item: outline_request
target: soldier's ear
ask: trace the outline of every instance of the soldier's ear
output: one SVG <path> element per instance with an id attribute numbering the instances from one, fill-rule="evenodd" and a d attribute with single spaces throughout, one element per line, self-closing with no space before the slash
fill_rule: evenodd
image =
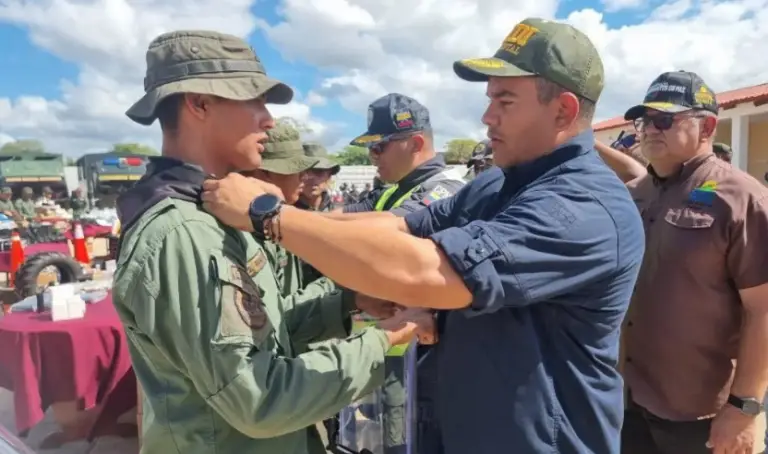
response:
<path id="1" fill-rule="evenodd" d="M 199 119 L 203 119 L 209 110 L 212 98 L 206 95 L 196 94 L 184 94 L 184 106 L 193 116 Z"/>

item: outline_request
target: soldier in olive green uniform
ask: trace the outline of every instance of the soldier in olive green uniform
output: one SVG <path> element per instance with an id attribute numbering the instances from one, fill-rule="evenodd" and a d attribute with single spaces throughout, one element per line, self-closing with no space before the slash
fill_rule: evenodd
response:
<path id="1" fill-rule="evenodd" d="M 16 211 L 18 212 L 19 216 L 28 221 L 38 217 L 37 212 L 36 205 L 33 199 L 34 193 L 31 187 L 23 187 L 21 194 L 21 198 L 15 201 Z"/>
<path id="2" fill-rule="evenodd" d="M 306 172 L 305 183 L 303 190 L 298 201 L 295 205 L 299 208 L 317 211 L 328 212 L 333 209 L 331 197 L 328 193 L 330 179 L 340 171 L 340 166 L 331 160 L 325 147 L 320 144 L 312 143 L 305 143 L 303 147 L 305 155 L 318 161 L 314 167 Z"/>
<path id="3" fill-rule="evenodd" d="M 316 437 L 309 436 L 317 423 L 382 384 L 384 355 L 391 345 L 414 337 L 417 319 L 405 314 L 341 341 L 298 356 L 293 346 L 348 335 L 350 327 L 349 312 L 354 309 L 354 294 L 336 291 L 317 299 L 298 294 L 284 299 L 263 244 L 254 235 L 224 226 L 200 207 L 201 184 L 208 175 L 224 175 L 233 170 L 251 172 L 261 165 L 259 138 L 275 124 L 264 103 L 289 103 L 293 90 L 268 76 L 251 47 L 239 38 L 214 32 L 182 31 L 161 35 L 148 46 L 144 96 L 126 114 L 139 124 L 150 125 L 159 117 L 163 134 L 164 157 L 153 159 L 144 178 L 118 200 L 122 233 L 112 298 L 127 334 L 134 370 L 144 390 L 142 453 L 235 454 L 245 453 L 302 454 L 325 452 Z"/>
<path id="4" fill-rule="evenodd" d="M 264 144 L 261 167 L 248 175 L 272 183 L 279 187 L 283 193 L 287 204 L 296 205 L 305 188 L 304 178 L 306 173 L 314 170 L 318 165 L 325 166 L 326 162 L 316 157 L 305 154 L 305 148 L 302 144 L 299 131 L 288 125 L 281 124 L 267 132 L 268 141 Z M 275 271 L 284 297 L 301 291 L 306 295 L 320 296 L 335 289 L 335 285 L 328 279 L 317 276 L 305 276 L 302 261 L 279 245 L 268 241 L 264 246 L 267 256 Z M 253 235 L 263 240 L 263 234 L 259 231 Z"/>
<path id="5" fill-rule="evenodd" d="M 69 206 L 72 211 L 73 219 L 80 219 L 87 209 L 87 202 L 82 196 L 82 191 L 79 189 L 75 189 L 72 193 L 69 200 Z"/>
<path id="6" fill-rule="evenodd" d="M 9 217 L 16 217 L 16 208 L 11 200 L 12 194 L 11 188 L 7 187 L 3 187 L 0 191 L 0 213 L 2 213 Z"/>
<path id="7" fill-rule="evenodd" d="M 340 171 L 340 165 L 331 160 L 326 148 L 320 144 L 314 143 L 305 143 L 303 146 L 305 155 L 318 161 L 313 168 L 306 172 L 304 186 L 298 201 L 295 206 L 303 209 L 324 212 L 329 212 L 333 210 L 333 203 L 328 191 L 331 178 Z M 301 261 L 302 274 L 307 281 L 314 281 L 322 278 L 321 274 L 309 264 Z"/>

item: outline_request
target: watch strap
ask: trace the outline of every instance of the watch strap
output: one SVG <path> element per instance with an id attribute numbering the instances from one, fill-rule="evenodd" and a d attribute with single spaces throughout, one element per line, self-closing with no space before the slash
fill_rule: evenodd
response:
<path id="1" fill-rule="evenodd" d="M 742 413 L 753 416 L 757 416 L 764 411 L 764 407 L 762 401 L 756 398 L 742 398 L 729 393 L 727 401 L 728 404 L 740 410 Z"/>

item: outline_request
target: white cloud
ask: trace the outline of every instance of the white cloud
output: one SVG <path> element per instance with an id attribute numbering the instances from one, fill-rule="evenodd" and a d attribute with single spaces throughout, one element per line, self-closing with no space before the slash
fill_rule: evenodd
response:
<path id="1" fill-rule="evenodd" d="M 39 46 L 80 68 L 78 80 L 61 82 L 61 98 L 55 101 L 30 94 L 12 100 L 0 98 L 0 133 L 41 139 L 51 151 L 59 151 L 72 155 L 104 150 L 114 143 L 126 141 L 146 143 L 159 148 L 160 135 L 157 126 L 146 128 L 133 123 L 124 116 L 125 110 L 141 96 L 145 53 L 148 43 L 158 34 L 175 29 L 201 28 L 218 30 L 245 37 L 255 30 L 257 19 L 251 13 L 252 0 L 194 0 L 183 2 L 168 0 L 60 0 L 40 1 L 0 0 L 0 20 L 22 25 L 28 28 L 31 40 Z M 298 100 L 286 106 L 275 106 L 273 113 L 277 116 L 291 115 L 309 124 L 321 136 L 330 128 L 310 115 L 310 109 Z"/>
<path id="2" fill-rule="evenodd" d="M 323 80 L 317 90 L 328 99 L 336 99 L 347 109 L 359 113 L 362 128 L 367 104 L 388 92 L 398 92 L 412 96 L 426 105 L 432 114 L 433 123 L 442 141 L 452 137 L 482 134 L 483 128 L 479 121 L 485 102 L 482 85 L 463 82 L 452 73 L 452 61 L 462 58 L 491 55 L 517 21 L 527 16 L 552 17 L 559 5 L 555 0 L 519 0 L 511 4 L 506 0 L 441 0 L 414 2 L 410 0 L 358 0 L 353 3 L 369 12 L 376 20 L 374 27 L 367 21 L 346 21 L 344 26 L 338 26 L 339 18 L 330 18 L 320 10 L 308 11 L 312 3 L 305 0 L 285 0 L 282 9 L 283 22 L 264 30 L 286 56 L 339 72 Z M 768 60 L 755 57 L 765 53 L 768 36 L 766 0 L 704 1 L 692 13 L 690 0 L 679 0 L 647 11 L 649 18 L 635 25 L 613 28 L 607 27 L 602 13 L 589 9 L 574 12 L 564 19 L 589 34 L 601 52 L 606 70 L 606 88 L 598 107 L 598 118 L 617 116 L 631 105 L 640 101 L 651 81 L 661 72 L 681 69 L 698 72 L 717 92 L 764 82 L 768 69 Z M 620 0 L 629 6 L 634 0 Z"/>
<path id="3" fill-rule="evenodd" d="M 601 2 L 605 7 L 605 12 L 615 12 L 623 10 L 632 9 L 637 9 L 644 6 L 648 3 L 646 0 L 602 0 Z"/>
<path id="4" fill-rule="evenodd" d="M 16 137 L 36 137 L 45 140 L 51 148 L 77 153 L 103 148 L 116 141 L 141 141 L 156 145 L 160 134 L 153 128 L 142 128 L 129 122 L 122 112 L 140 95 L 144 52 L 148 41 L 159 33 L 176 28 L 211 28 L 245 36 L 260 26 L 284 57 L 320 67 L 326 76 L 301 100 L 275 109 L 276 116 L 291 115 L 307 123 L 327 145 L 344 143 L 344 125 L 314 117 L 311 108 L 335 101 L 360 116 L 358 128 L 363 129 L 367 104 L 390 91 L 415 97 L 429 108 L 439 141 L 462 136 L 482 137 L 484 129 L 479 120 L 486 103 L 482 85 L 460 81 L 451 71 L 454 59 L 491 55 L 515 23 L 526 16 L 552 17 L 561 6 L 557 0 L 376 0 L 281 0 L 279 8 L 280 22 L 271 25 L 251 14 L 252 0 L 193 0 L 179 3 L 168 0 L 0 0 L 0 19 L 26 27 L 35 43 L 63 59 L 77 64 L 81 70 L 77 80 L 62 83 L 62 97 L 57 100 L 43 99 L 31 93 L 14 100 L 0 99 L 0 133 Z M 766 81 L 768 62 L 764 57 L 768 35 L 768 0 L 678 0 L 642 11 L 647 18 L 637 24 L 616 28 L 608 27 L 602 13 L 587 8 L 563 18 L 586 32 L 600 49 L 606 70 L 606 87 L 597 111 L 601 119 L 617 115 L 641 99 L 652 79 L 663 71 L 682 69 L 698 72 L 717 92 Z M 640 4 L 640 0 L 610 0 L 613 8 Z"/>

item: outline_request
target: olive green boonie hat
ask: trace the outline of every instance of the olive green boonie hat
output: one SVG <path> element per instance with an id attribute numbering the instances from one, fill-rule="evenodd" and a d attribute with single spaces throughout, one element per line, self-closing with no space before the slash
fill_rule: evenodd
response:
<path id="1" fill-rule="evenodd" d="M 300 134 L 298 130 L 291 126 L 287 125 L 277 125 L 276 127 L 267 131 L 268 139 L 264 146 L 264 150 L 262 154 L 262 163 L 260 168 L 269 172 L 284 175 L 289 175 L 301 173 L 312 168 L 318 163 L 318 159 L 305 156 L 304 148 L 300 138 Z"/>
<path id="2" fill-rule="evenodd" d="M 325 170 L 331 170 L 333 176 L 340 171 L 340 165 L 337 164 L 330 159 L 326 148 L 319 144 L 313 143 L 305 143 L 303 146 L 305 155 L 310 158 L 317 159 L 318 163 L 312 169 Z"/>
<path id="3" fill-rule="evenodd" d="M 597 102 L 604 86 L 604 67 L 598 51 L 586 35 L 570 25 L 538 18 L 527 18 L 515 26 L 494 56 L 489 58 L 476 58 L 461 60 L 454 63 L 454 71 L 462 79 L 473 82 L 487 81 L 491 77 L 516 77 L 539 76 L 583 98 Z"/>
<path id="4" fill-rule="evenodd" d="M 293 97 L 293 90 L 283 83 L 268 77 L 262 64 L 252 48 L 243 40 L 234 36 L 211 31 L 175 31 L 158 36 L 149 45 L 146 55 L 147 69 L 144 81 L 145 95 L 125 112 L 128 117 L 141 125 L 151 125 L 156 117 L 156 109 L 162 100 L 174 94 L 189 93 L 211 95 L 235 101 L 245 101 L 265 96 L 268 103 L 287 104 Z"/>

